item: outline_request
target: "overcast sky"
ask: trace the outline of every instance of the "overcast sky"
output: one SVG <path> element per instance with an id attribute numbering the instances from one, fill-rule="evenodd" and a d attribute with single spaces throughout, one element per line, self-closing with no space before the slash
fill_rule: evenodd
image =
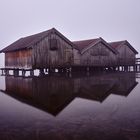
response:
<path id="1" fill-rule="evenodd" d="M 0 0 L 0 49 L 1 49 L 12 43 L 21 37 L 27 36 L 33 34 L 50 29 L 50 28 L 54 27 L 71 40 L 92 39 L 90 38 L 103 37 L 107 41 L 128 40 L 132 45 L 135 48 L 140 52 L 140 0 L 68 0 L 9 0 Z M 4 55 L 0 54 L 0 58 L 2 58 L 0 62 L 0 66 L 4 65 L 3 64 L 3 56 Z"/>

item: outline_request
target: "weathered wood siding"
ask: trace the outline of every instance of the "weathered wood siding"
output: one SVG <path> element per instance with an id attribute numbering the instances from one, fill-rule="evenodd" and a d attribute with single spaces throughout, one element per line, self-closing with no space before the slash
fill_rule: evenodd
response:
<path id="1" fill-rule="evenodd" d="M 26 50 L 22 50 L 13 52 L 9 52 L 5 53 L 5 66 L 9 68 L 24 68 L 22 67 L 27 68 L 31 68 L 32 66 L 32 62 L 31 60 L 32 50 L 30 49 Z"/>
<path id="2" fill-rule="evenodd" d="M 70 45 L 65 41 L 57 35 L 55 34 L 50 34 L 50 35 L 38 43 L 34 46 L 33 45 L 33 49 L 32 62 L 33 68 L 40 68 L 51 67 L 68 66 L 73 65 L 74 60 L 73 51 L 73 47 Z M 54 41 L 56 42 L 52 44 L 50 44 L 51 38 Z"/>
<path id="3" fill-rule="evenodd" d="M 119 53 L 117 56 L 119 66 L 120 65 L 134 65 L 135 64 L 135 60 L 136 56 L 134 52 L 126 45 L 124 44 L 125 45 L 121 45 L 121 46 L 117 48 L 117 50 Z"/>
<path id="4" fill-rule="evenodd" d="M 73 51 L 75 50 L 76 51 L 72 46 L 60 37 L 54 33 L 55 34 L 51 34 L 33 46 L 32 45 L 32 49 L 22 50 L 13 52 L 9 52 L 5 53 L 5 65 L 6 67 L 15 68 L 35 68 L 33 69 L 39 68 L 58 67 L 64 67 L 74 65 L 74 55 Z"/>
<path id="5" fill-rule="evenodd" d="M 74 66 L 79 66 L 80 65 L 80 61 L 81 55 L 79 51 L 75 49 L 73 50 L 74 60 Z"/>
<path id="6" fill-rule="evenodd" d="M 102 43 L 98 43 L 98 44 L 90 48 L 82 54 L 80 59 L 81 61 L 81 66 L 112 66 L 116 64 L 116 55 Z"/>

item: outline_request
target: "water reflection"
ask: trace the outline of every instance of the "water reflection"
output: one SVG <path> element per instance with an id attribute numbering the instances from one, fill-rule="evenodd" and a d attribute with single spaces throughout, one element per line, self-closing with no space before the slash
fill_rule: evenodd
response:
<path id="1" fill-rule="evenodd" d="M 128 96 L 138 83 L 136 81 L 135 73 L 102 73 L 94 75 L 96 74 L 94 74 L 89 76 L 81 76 L 81 75 L 69 77 L 61 76 L 36 77 L 28 78 L 16 77 L 10 76 L 5 78 L 6 85 L 6 89 L 1 91 L 11 96 L 20 101 L 35 107 L 42 110 L 55 116 L 58 114 L 76 98 L 78 97 L 84 99 L 95 101 L 102 103 L 110 94 L 114 94 L 124 96 Z"/>

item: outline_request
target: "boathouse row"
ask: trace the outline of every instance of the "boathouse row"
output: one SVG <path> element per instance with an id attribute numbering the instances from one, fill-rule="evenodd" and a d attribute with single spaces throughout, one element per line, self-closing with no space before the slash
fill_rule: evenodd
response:
<path id="1" fill-rule="evenodd" d="M 86 68 L 115 68 L 119 66 L 134 66 L 135 64 L 136 54 L 138 54 L 138 52 L 132 47 L 128 41 L 124 41 L 108 43 L 103 39 L 101 38 L 92 39 L 88 40 L 76 41 L 72 42 L 68 39 L 62 34 L 54 28 L 51 29 L 34 35 L 33 35 L 22 38 L 13 43 L 0 51 L 1 53 L 5 53 L 5 67 L 3 70 L 5 69 L 10 70 L 18 69 L 25 70 L 29 69 L 32 70 L 37 69 L 42 70 L 47 69 L 52 70 L 56 68 L 62 71 L 66 68 L 70 68 L 70 70 L 76 68 L 81 68 L 79 69 Z"/>
<path id="2" fill-rule="evenodd" d="M 79 59 L 80 57 L 80 66 L 101 67 L 111 67 L 115 65 L 117 65 L 117 56 L 118 52 L 109 44 L 104 40 L 101 38 L 95 38 L 97 39 L 83 40 L 79 41 L 75 41 L 73 42 L 76 46 L 76 47 L 80 52 Z"/>

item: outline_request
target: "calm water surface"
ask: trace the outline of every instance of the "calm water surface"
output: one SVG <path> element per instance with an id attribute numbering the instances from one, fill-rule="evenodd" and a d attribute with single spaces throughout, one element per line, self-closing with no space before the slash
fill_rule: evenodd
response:
<path id="1" fill-rule="evenodd" d="M 140 84 L 139 86 L 140 79 L 137 78 L 138 75 L 134 73 L 100 73 L 87 76 L 76 75 L 71 77 L 59 76 L 39 77 L 29 78 L 15 77 L 11 76 L 7 77 L 1 76 L 0 81 L 0 140 L 47 140 L 140 140 Z"/>

